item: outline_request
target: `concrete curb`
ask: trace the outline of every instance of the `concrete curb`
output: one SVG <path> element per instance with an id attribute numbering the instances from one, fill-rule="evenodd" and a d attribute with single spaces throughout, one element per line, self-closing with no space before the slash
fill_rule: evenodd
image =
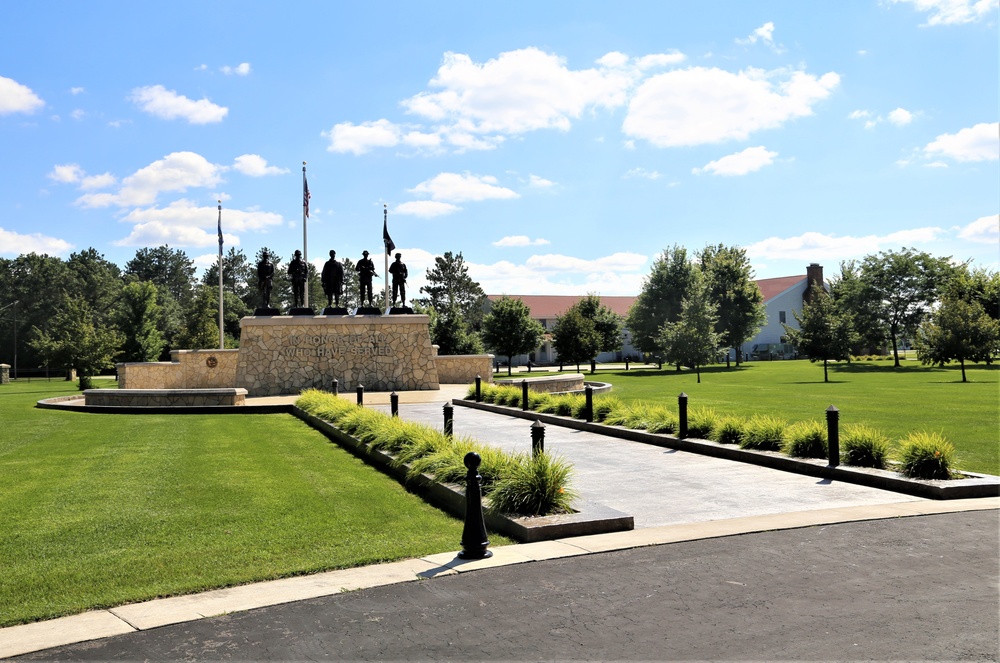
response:
<path id="1" fill-rule="evenodd" d="M 783 471 L 850 483 L 926 498 L 941 500 L 978 498 L 1000 496 L 1000 477 L 966 472 L 968 478 L 957 480 L 927 480 L 909 479 L 891 471 L 847 466 L 829 466 L 826 460 L 795 458 L 775 452 L 750 450 L 705 440 L 690 438 L 682 439 L 667 435 L 585 421 L 573 418 L 460 399 L 455 399 L 452 403 L 465 407 L 569 428 L 632 441 L 730 460 L 753 464 Z"/>
<path id="2" fill-rule="evenodd" d="M 385 564 L 332 571 L 149 601 L 0 629 L 0 659 L 41 650 L 235 612 L 385 585 L 464 573 L 487 568 L 642 547 L 747 534 L 843 523 L 958 512 L 1000 509 L 1000 497 L 937 502 L 911 502 L 807 511 L 675 525 L 494 548 L 494 557 L 482 560 L 462 560 L 450 552 Z"/>

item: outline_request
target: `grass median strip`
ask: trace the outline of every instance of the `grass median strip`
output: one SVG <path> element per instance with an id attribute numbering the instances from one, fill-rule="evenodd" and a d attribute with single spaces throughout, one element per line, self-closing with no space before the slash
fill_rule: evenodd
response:
<path id="1" fill-rule="evenodd" d="M 33 408 L 36 400 L 72 392 L 72 385 L 62 382 L 18 382 L 0 387 L 0 416 L 5 428 L 0 444 L 0 509 L 4 515 L 0 554 L 0 627 L 157 597 L 332 569 L 363 565 L 459 549 L 463 523 L 430 506 L 291 415 L 99 415 Z M 509 542 L 503 538 L 491 536 L 494 546 Z"/>

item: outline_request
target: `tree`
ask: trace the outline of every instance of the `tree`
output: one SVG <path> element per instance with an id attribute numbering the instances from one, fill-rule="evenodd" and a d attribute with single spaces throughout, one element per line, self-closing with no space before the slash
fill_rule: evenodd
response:
<path id="1" fill-rule="evenodd" d="M 39 367 L 45 363 L 45 358 L 30 344 L 31 336 L 30 330 L 34 327 L 45 329 L 59 312 L 64 299 L 69 296 L 69 287 L 73 280 L 66 263 L 57 257 L 31 253 L 20 255 L 12 260 L 0 259 L 0 307 L 6 307 L 2 314 L 3 321 L 0 325 L 0 356 L 4 357 L 4 363 L 13 364 L 15 335 L 17 340 L 16 352 L 19 366 Z M 17 300 L 16 307 L 11 304 Z"/>
<path id="2" fill-rule="evenodd" d="M 45 330 L 33 326 L 30 344 L 49 364 L 70 366 L 76 370 L 81 391 L 91 387 L 91 376 L 102 370 L 113 367 L 114 358 L 119 354 L 124 341 L 124 335 L 112 326 L 105 324 L 98 313 L 92 310 L 85 300 L 67 297 L 62 301 L 60 310 L 50 321 Z"/>
<path id="3" fill-rule="evenodd" d="M 665 323 L 677 321 L 680 317 L 683 299 L 688 293 L 694 277 L 694 269 L 687 257 L 687 252 L 685 248 L 675 245 L 670 249 L 664 250 L 654 263 L 650 275 L 644 280 L 642 290 L 630 309 L 626 321 L 626 326 L 631 332 L 633 345 L 645 353 L 654 353 L 658 351 L 660 330 Z"/>
<path id="4" fill-rule="evenodd" d="M 108 261 L 92 247 L 84 251 L 72 254 L 66 263 L 71 280 L 67 285 L 70 296 L 85 299 L 93 311 L 106 312 L 111 311 L 118 299 L 122 288 L 121 271 L 117 265 Z"/>
<path id="5" fill-rule="evenodd" d="M 983 268 L 970 268 L 968 264 L 963 264 L 954 270 L 951 278 L 947 281 L 942 289 L 942 298 L 962 299 L 966 301 L 979 303 L 985 312 L 994 319 L 1000 319 L 1000 272 L 992 272 Z"/>
<path id="6" fill-rule="evenodd" d="M 228 252 L 223 257 L 223 287 L 224 291 L 233 293 L 251 310 L 257 306 L 258 300 L 255 264 L 252 266 L 241 249 L 230 248 Z M 202 283 L 208 286 L 218 286 L 218 261 L 216 260 L 205 272 L 202 279 Z"/>
<path id="7" fill-rule="evenodd" d="M 459 355 L 482 354 L 484 350 L 482 342 L 477 334 L 471 331 L 460 309 L 456 304 L 443 313 L 438 313 L 428 306 L 431 317 L 430 332 L 432 343 L 439 347 L 438 351 L 439 355 Z"/>
<path id="8" fill-rule="evenodd" d="M 513 356 L 530 352 L 537 348 L 545 332 L 540 323 L 531 318 L 530 310 L 522 300 L 505 296 L 493 302 L 491 312 L 484 317 L 482 325 L 482 339 L 487 348 L 508 358 L 508 374 L 511 374 L 511 364 Z"/>
<path id="9" fill-rule="evenodd" d="M 561 362 L 579 364 L 595 357 L 601 351 L 602 337 L 593 320 L 585 317 L 578 306 L 574 305 L 558 318 L 552 332 L 553 344 Z"/>
<path id="10" fill-rule="evenodd" d="M 593 293 L 589 293 L 574 306 L 584 318 L 591 321 L 600 338 L 598 350 L 588 358 L 593 358 L 600 352 L 612 352 L 620 350 L 623 345 L 623 319 L 608 307 L 602 304 L 600 297 Z"/>
<path id="11" fill-rule="evenodd" d="M 734 349 L 737 367 L 742 362 L 740 349 L 747 340 L 754 337 L 766 321 L 766 312 L 761 292 L 753 277 L 753 270 L 746 256 L 745 250 L 739 247 L 726 247 L 720 244 L 715 246 L 706 246 L 699 254 L 701 269 L 708 278 L 709 296 L 717 306 L 718 319 L 716 329 L 724 346 Z"/>
<path id="12" fill-rule="evenodd" d="M 873 307 L 878 321 L 888 332 L 894 355 L 894 366 L 899 367 L 898 341 L 905 335 L 913 334 L 937 298 L 939 291 L 951 276 L 953 269 L 946 258 L 936 258 L 927 253 L 904 248 L 901 252 L 887 251 L 865 257 L 861 264 L 862 297 Z"/>
<path id="13" fill-rule="evenodd" d="M 133 281 L 123 287 L 121 297 L 116 310 L 115 319 L 118 327 L 125 336 L 120 360 L 126 362 L 143 362 L 156 361 L 166 345 L 165 338 L 157 326 L 160 318 L 160 307 L 157 302 L 158 294 L 156 286 L 147 281 Z"/>
<path id="14" fill-rule="evenodd" d="M 135 257 L 126 264 L 125 273 L 134 275 L 139 281 L 150 281 L 159 286 L 164 286 L 177 301 L 184 305 L 192 294 L 195 272 L 193 261 L 181 249 L 172 249 L 166 245 L 154 248 L 143 248 L 137 251 Z"/>
<path id="15" fill-rule="evenodd" d="M 989 362 L 1000 350 L 1000 322 L 990 317 L 978 302 L 946 297 L 938 309 L 921 325 L 917 337 L 917 355 L 923 364 L 943 365 L 954 360 L 960 362 L 963 382 L 967 382 L 965 362 Z"/>
<path id="16" fill-rule="evenodd" d="M 468 270 L 461 252 L 456 255 L 448 251 L 442 256 L 435 257 L 435 265 L 426 271 L 427 284 L 419 289 L 427 295 L 427 303 L 441 315 L 455 307 L 460 310 L 464 320 L 473 330 L 478 330 L 483 320 L 486 295 L 480 285 L 468 275 Z"/>
<path id="17" fill-rule="evenodd" d="M 800 352 L 808 356 L 811 362 L 822 360 L 824 369 L 824 382 L 828 382 L 828 361 L 848 359 L 854 337 L 853 326 L 849 316 L 841 312 L 835 300 L 819 285 L 814 285 L 811 291 L 810 303 L 804 305 L 801 316 L 793 310 L 793 315 L 799 324 L 799 329 L 793 329 L 787 325 L 783 325 L 791 343 L 797 347 Z"/>
<path id="18" fill-rule="evenodd" d="M 696 274 L 690 285 L 687 296 L 682 300 L 680 317 L 677 321 L 664 323 L 657 337 L 658 346 L 667 362 L 679 365 L 687 365 L 696 369 L 698 383 L 700 383 L 700 367 L 711 363 L 717 356 L 720 346 L 720 335 L 715 331 L 718 320 L 716 304 L 711 299 L 706 279 Z"/>
<path id="19" fill-rule="evenodd" d="M 184 311 L 185 327 L 178 335 L 176 341 L 180 349 L 216 349 L 220 345 L 218 318 L 218 288 L 204 285 L 198 285 L 195 290 L 195 294 L 190 300 Z"/>
<path id="20" fill-rule="evenodd" d="M 852 349 L 853 354 L 862 354 L 868 351 L 879 351 L 886 346 L 887 332 L 880 320 L 880 303 L 871 298 L 861 277 L 861 266 L 856 260 L 842 261 L 840 274 L 831 279 L 831 293 L 840 310 L 849 313 L 854 325 L 855 334 Z"/>

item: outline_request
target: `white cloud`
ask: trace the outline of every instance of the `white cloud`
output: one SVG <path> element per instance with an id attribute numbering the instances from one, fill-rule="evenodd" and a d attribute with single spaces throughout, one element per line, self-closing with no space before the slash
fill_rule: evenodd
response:
<path id="1" fill-rule="evenodd" d="M 251 71 L 251 66 L 249 62 L 244 62 L 235 67 L 228 66 L 228 65 L 221 67 L 222 72 L 227 75 L 232 75 L 247 76 Z"/>
<path id="2" fill-rule="evenodd" d="M 328 132 L 322 132 L 322 136 L 330 139 L 330 144 L 327 150 L 333 152 L 350 152 L 356 155 L 363 154 L 376 147 L 389 147 L 397 145 L 400 141 L 403 131 L 401 127 L 385 119 L 381 119 L 373 122 L 365 122 L 359 125 L 347 122 L 337 124 Z"/>
<path id="3" fill-rule="evenodd" d="M 965 128 L 954 134 L 941 134 L 924 148 L 924 152 L 928 157 L 943 156 L 962 162 L 997 160 L 1000 156 L 1000 123 L 981 123 L 969 128 Z"/>
<path id="4" fill-rule="evenodd" d="M 504 199 L 519 198 L 519 194 L 510 189 L 497 185 L 498 179 L 492 176 L 478 176 L 469 174 L 441 173 L 436 176 L 417 185 L 408 191 L 412 193 L 428 194 L 434 201 L 444 201 L 456 203 L 471 201 L 481 201 L 491 199 Z"/>
<path id="5" fill-rule="evenodd" d="M 542 238 L 537 238 L 533 240 L 527 236 L 521 235 L 515 236 L 508 236 L 492 243 L 493 246 L 500 247 L 519 247 L 541 245 L 546 245 L 551 243 L 547 240 Z"/>
<path id="6" fill-rule="evenodd" d="M 78 164 L 72 163 L 71 164 L 55 165 L 53 170 L 46 176 L 55 181 L 62 183 L 78 183 L 86 173 Z"/>
<path id="7" fill-rule="evenodd" d="M 599 61 L 605 63 L 601 69 L 570 70 L 562 57 L 530 47 L 504 53 L 484 63 L 475 63 L 468 55 L 450 52 L 445 53 L 443 63 L 428 85 L 441 91 L 420 93 L 401 102 L 408 112 L 434 122 L 444 123 L 475 134 L 515 134 L 549 128 L 568 130 L 572 119 L 577 118 L 588 108 L 621 106 L 625 101 L 625 92 L 633 79 L 627 74 L 607 66 L 622 62 L 621 54 L 610 54 Z"/>
<path id="8" fill-rule="evenodd" d="M 217 105 L 206 99 L 195 101 L 159 85 L 134 88 L 129 99 L 138 105 L 140 109 L 162 119 L 173 119 L 182 118 L 193 124 L 203 124 L 221 122 L 228 113 L 228 108 Z"/>
<path id="9" fill-rule="evenodd" d="M 729 155 L 708 163 L 704 167 L 691 169 L 693 174 L 711 173 L 715 175 L 730 176 L 740 176 L 755 172 L 767 165 L 771 165 L 778 153 L 768 150 L 762 146 L 745 148 L 743 151 Z"/>
<path id="10" fill-rule="evenodd" d="M 1000 241 L 1000 214 L 994 214 L 994 215 L 982 217 L 960 229 L 958 237 L 962 239 L 977 243 L 991 244 L 996 247 Z"/>
<path id="11" fill-rule="evenodd" d="M 400 142 L 405 145 L 420 149 L 434 151 L 441 147 L 442 139 L 441 135 L 434 133 L 426 133 L 418 131 L 410 131 L 401 137 Z"/>
<path id="12" fill-rule="evenodd" d="M 776 45 L 773 38 L 774 29 L 775 29 L 774 23 L 769 21 L 757 28 L 745 39 L 735 39 L 736 43 L 742 45 L 752 45 L 760 41 L 766 44 L 778 53 L 784 51 L 780 46 Z"/>
<path id="13" fill-rule="evenodd" d="M 902 246 L 934 242 L 944 231 L 934 226 L 916 229 L 899 231 L 882 236 L 875 235 L 861 236 L 837 236 L 814 232 L 806 232 L 801 235 L 787 238 L 771 237 L 746 247 L 747 255 L 753 258 L 835 261 L 867 255 L 880 250 L 896 248 Z"/>
<path id="14" fill-rule="evenodd" d="M 871 111 L 859 109 L 851 112 L 848 117 L 850 119 L 867 119 L 872 117 Z"/>
<path id="15" fill-rule="evenodd" d="M 260 177 L 270 175 L 276 175 L 288 173 L 288 169 L 275 166 L 268 166 L 266 160 L 260 156 L 255 154 L 245 154 L 235 158 L 233 168 L 237 171 L 245 175 L 253 177 Z"/>
<path id="16" fill-rule="evenodd" d="M 461 207 L 448 203 L 435 201 L 410 201 L 396 206 L 392 212 L 405 215 L 411 215 L 426 218 L 430 218 L 453 213 L 462 209 Z"/>
<path id="17" fill-rule="evenodd" d="M 533 294 L 564 295 L 577 295 L 587 292 L 594 292 L 604 295 L 636 295 L 640 292 L 644 275 L 641 271 L 649 259 L 645 256 L 628 253 L 621 253 L 589 260 L 559 255 L 532 256 L 520 265 L 505 260 L 490 264 L 468 263 L 470 276 L 479 282 L 488 294 L 529 295 Z"/>
<path id="18" fill-rule="evenodd" d="M 221 182 L 221 175 L 225 167 L 208 162 L 204 157 L 192 152 L 175 152 L 139 170 L 122 180 L 122 186 L 118 193 L 85 194 L 78 199 L 77 203 L 86 207 L 104 207 L 112 205 L 124 206 L 141 206 L 154 204 L 159 194 L 163 192 L 182 192 L 194 187 L 212 187 Z"/>
<path id="19" fill-rule="evenodd" d="M 911 4 L 915 10 L 930 14 L 924 26 L 953 25 L 969 23 L 983 20 L 994 10 L 998 7 L 998 0 L 890 0 L 893 4 L 904 3 Z"/>
<path id="20" fill-rule="evenodd" d="M 105 173 L 103 174 L 83 177 L 80 182 L 80 189 L 89 190 L 105 188 L 113 185 L 117 183 L 117 178 L 110 173 Z"/>
<path id="21" fill-rule="evenodd" d="M 86 114 L 84 110 L 80 109 L 74 109 L 70 114 L 71 118 L 75 120 L 81 120 Z"/>
<path id="22" fill-rule="evenodd" d="M 667 53 L 653 54 L 639 57 L 635 59 L 635 64 L 639 69 L 644 71 L 648 69 L 662 67 L 681 63 L 686 59 L 686 55 L 675 49 Z"/>
<path id="23" fill-rule="evenodd" d="M 82 87 L 71 87 L 70 90 L 70 94 L 75 95 L 77 95 L 85 92 L 85 89 Z"/>
<path id="24" fill-rule="evenodd" d="M 904 126 L 910 124 L 913 118 L 912 113 L 902 108 L 897 108 L 888 114 L 888 121 L 897 126 Z"/>
<path id="25" fill-rule="evenodd" d="M 533 174 L 529 174 L 529 186 L 536 188 L 548 188 L 553 187 L 555 183 L 549 180 Z"/>
<path id="26" fill-rule="evenodd" d="M 748 69 L 735 74 L 716 68 L 693 67 L 668 72 L 651 77 L 641 84 L 630 102 L 623 128 L 625 135 L 644 139 L 659 147 L 689 146 L 733 140 L 744 140 L 753 132 L 777 127 L 790 120 L 811 115 L 813 105 L 826 98 L 839 83 L 839 75 L 832 73 L 816 76 L 800 71 L 791 73 Z"/>
<path id="27" fill-rule="evenodd" d="M 166 207 L 152 207 L 132 210 L 122 221 L 134 224 L 132 232 L 126 237 L 114 243 L 118 246 L 154 246 L 168 243 L 176 246 L 203 247 L 217 245 L 217 225 L 218 213 L 216 205 L 200 206 L 188 200 L 183 199 L 172 202 Z M 238 246 L 241 242 L 239 233 L 249 231 L 263 231 L 286 224 L 281 214 L 253 210 L 224 209 L 222 223 L 225 245 Z"/>
<path id="28" fill-rule="evenodd" d="M 663 176 L 656 170 L 650 171 L 640 167 L 629 169 L 622 177 L 626 179 L 638 177 L 652 180 L 656 180 Z"/>
<path id="29" fill-rule="evenodd" d="M 16 113 L 32 113 L 45 105 L 44 101 L 35 94 L 30 88 L 17 82 L 12 79 L 0 76 L 0 115 Z"/>
<path id="30" fill-rule="evenodd" d="M 66 254 L 75 247 L 71 244 L 63 240 L 36 233 L 28 235 L 6 230 L 0 226 L 0 255 L 17 256 L 23 254 L 33 253 L 55 255 Z"/>

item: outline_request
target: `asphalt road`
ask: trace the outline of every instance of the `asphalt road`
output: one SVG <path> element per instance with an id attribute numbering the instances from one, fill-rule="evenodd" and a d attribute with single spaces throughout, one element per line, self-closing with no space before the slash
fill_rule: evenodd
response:
<path id="1" fill-rule="evenodd" d="M 998 620 L 1000 613 L 1000 518 L 995 510 L 841 524 L 689 542 L 503 567 L 358 591 L 160 628 L 33 653 L 18 660 L 841 660 L 957 660 L 996 661 L 1000 656 Z"/>

